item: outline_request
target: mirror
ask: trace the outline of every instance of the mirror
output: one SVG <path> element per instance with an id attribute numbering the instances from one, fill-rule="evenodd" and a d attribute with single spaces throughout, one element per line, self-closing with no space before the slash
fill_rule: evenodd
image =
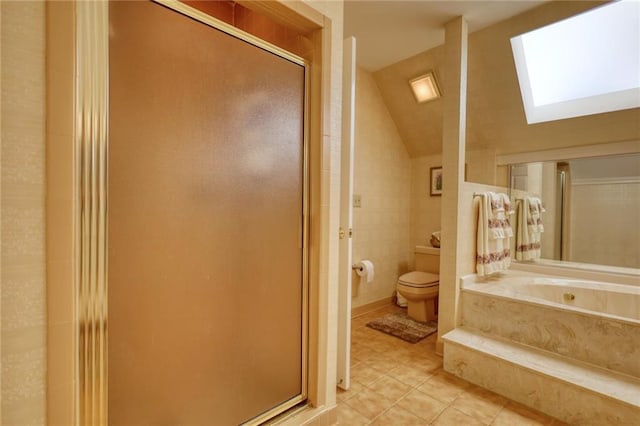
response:
<path id="1" fill-rule="evenodd" d="M 540 234 L 539 258 L 630 268 L 640 268 L 640 153 L 631 154 L 514 164 L 509 167 L 510 195 L 517 209 L 522 209 L 525 201 L 537 198 L 541 199 L 545 210 L 541 215 L 544 232 Z M 523 216 L 516 213 L 514 231 L 518 226 L 517 222 Z M 517 253 L 518 241 L 514 241 L 513 253 Z"/>

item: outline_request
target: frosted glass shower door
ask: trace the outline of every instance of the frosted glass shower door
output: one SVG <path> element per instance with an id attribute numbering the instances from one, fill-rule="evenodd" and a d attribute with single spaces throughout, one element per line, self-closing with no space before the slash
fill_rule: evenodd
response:
<path id="1" fill-rule="evenodd" d="M 304 400 L 305 280 L 303 240 L 305 67 L 278 56 L 153 2 L 110 2 L 110 42 L 108 298 L 108 413 L 110 425 L 230 425 L 245 422 L 287 401 Z"/>

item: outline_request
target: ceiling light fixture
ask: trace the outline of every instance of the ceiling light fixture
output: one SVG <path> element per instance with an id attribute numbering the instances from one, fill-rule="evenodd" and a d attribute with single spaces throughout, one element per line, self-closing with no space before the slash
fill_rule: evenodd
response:
<path id="1" fill-rule="evenodd" d="M 433 71 L 429 71 L 428 73 L 413 79 L 409 82 L 415 97 L 418 103 L 426 102 L 440 98 L 441 94 Z"/>

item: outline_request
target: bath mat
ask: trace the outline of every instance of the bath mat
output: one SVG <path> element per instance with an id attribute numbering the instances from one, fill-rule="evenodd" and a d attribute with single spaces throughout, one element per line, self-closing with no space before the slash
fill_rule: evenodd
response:
<path id="1" fill-rule="evenodd" d="M 424 338 L 437 331 L 437 322 L 435 321 L 424 323 L 416 321 L 408 317 L 406 313 L 391 313 L 365 324 L 369 327 L 394 336 L 411 343 L 416 343 Z"/>

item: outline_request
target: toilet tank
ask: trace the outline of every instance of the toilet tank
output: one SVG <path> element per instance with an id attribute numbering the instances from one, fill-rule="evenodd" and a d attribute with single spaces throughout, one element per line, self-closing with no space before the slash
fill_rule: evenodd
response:
<path id="1" fill-rule="evenodd" d="M 415 246 L 415 269 L 418 271 L 439 274 L 440 258 L 440 249 L 438 248 L 427 246 Z"/>

